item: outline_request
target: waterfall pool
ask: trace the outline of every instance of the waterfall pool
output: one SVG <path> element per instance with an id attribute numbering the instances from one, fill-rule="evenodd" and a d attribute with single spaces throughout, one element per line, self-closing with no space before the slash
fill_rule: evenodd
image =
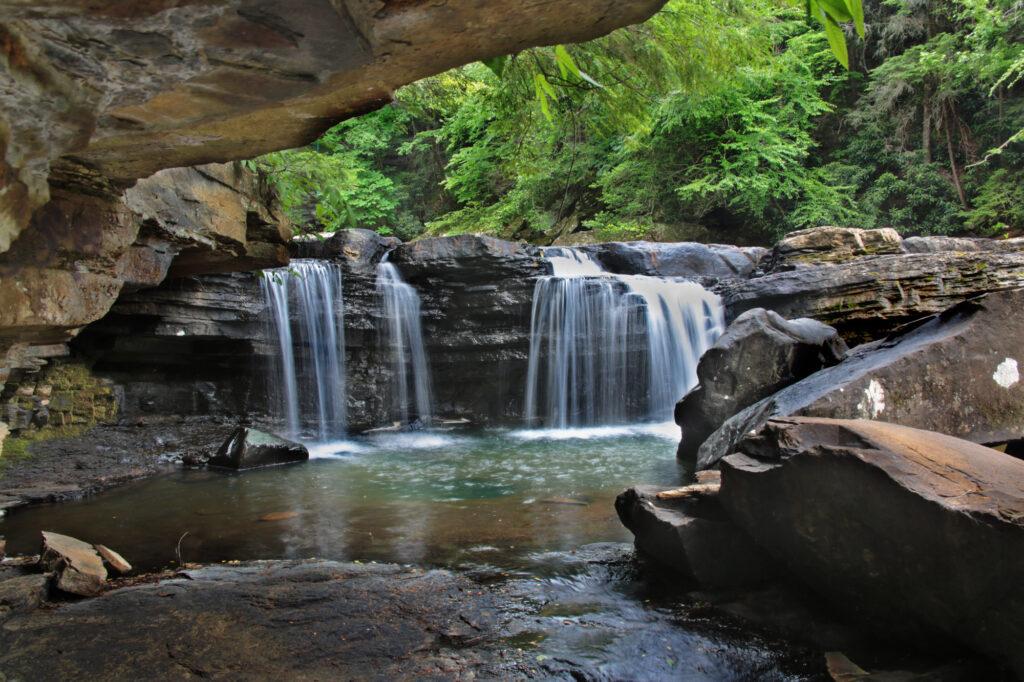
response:
<path id="1" fill-rule="evenodd" d="M 673 455 L 678 431 L 669 424 L 556 431 L 418 432 L 392 434 L 314 445 L 309 463 L 238 473 L 182 469 L 73 502 L 29 507 L 0 521 L 10 554 L 38 552 L 40 530 L 50 530 L 110 546 L 125 555 L 137 569 L 152 570 L 175 565 L 177 550 L 185 562 L 315 557 L 364 562 L 376 561 L 441 567 L 468 574 L 503 596 L 504 645 L 540 663 L 557 678 L 583 671 L 588 679 L 805 679 L 821 672 L 821 652 L 759 635 L 726 619 L 708 618 L 706 607 L 654 584 L 632 563 L 628 533 L 616 518 L 612 501 L 626 486 L 646 482 L 666 484 L 681 476 Z"/>

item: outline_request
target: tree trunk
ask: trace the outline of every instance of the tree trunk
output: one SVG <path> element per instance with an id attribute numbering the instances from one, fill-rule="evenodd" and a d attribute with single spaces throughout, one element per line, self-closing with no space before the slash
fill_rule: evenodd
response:
<path id="1" fill-rule="evenodd" d="M 922 126 L 922 148 L 924 152 L 924 159 L 926 163 L 932 163 L 931 144 L 931 126 L 932 108 L 930 98 L 926 95 L 923 102 L 922 117 L 923 117 Z"/>
<path id="2" fill-rule="evenodd" d="M 957 165 L 953 140 L 953 124 L 951 120 L 951 107 L 948 102 L 944 108 L 943 124 L 947 145 L 947 149 L 951 166 L 952 179 L 962 206 L 965 209 L 969 208 L 964 190 L 961 182 L 959 169 Z"/>

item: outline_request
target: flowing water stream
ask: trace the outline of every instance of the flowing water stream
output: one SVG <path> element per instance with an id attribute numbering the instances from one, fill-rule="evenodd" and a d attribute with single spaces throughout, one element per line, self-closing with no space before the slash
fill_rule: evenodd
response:
<path id="1" fill-rule="evenodd" d="M 696 283 L 673 278 L 609 274 L 585 252 L 563 248 L 548 248 L 544 253 L 552 268 L 552 276 L 539 278 L 535 286 L 531 322 L 531 341 L 525 402 L 527 424 L 559 428 L 641 422 L 659 422 L 671 419 L 674 403 L 696 384 L 696 362 L 724 330 L 724 316 L 719 297 Z"/>
<path id="2" fill-rule="evenodd" d="M 278 344 L 279 399 L 289 435 L 297 439 L 311 428 L 320 440 L 343 437 L 346 430 L 346 390 L 344 358 L 344 306 L 341 268 L 337 265 L 323 260 L 294 259 L 288 267 L 264 271 L 260 285 L 272 319 L 273 335 Z"/>

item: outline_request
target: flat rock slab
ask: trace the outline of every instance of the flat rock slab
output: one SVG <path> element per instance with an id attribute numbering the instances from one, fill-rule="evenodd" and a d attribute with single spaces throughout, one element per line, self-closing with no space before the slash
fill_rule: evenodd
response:
<path id="1" fill-rule="evenodd" d="M 169 580 L 115 590 L 100 597 L 13 617 L 0 628 L 0 669 L 12 679 L 176 679 L 196 676 L 224 679 L 464 679 L 471 667 L 482 663 L 468 647 L 491 638 L 494 608 L 473 582 L 444 571 L 425 571 L 386 565 L 362 565 L 325 561 L 269 561 L 189 570 Z"/>
<path id="2" fill-rule="evenodd" d="M 42 532 L 43 543 L 40 563 L 46 571 L 56 572 L 56 586 L 65 592 L 82 596 L 94 596 L 104 589 L 107 573 L 100 556 L 92 545 L 71 537 L 47 531 Z"/>
<path id="3" fill-rule="evenodd" d="M 1024 462 L 994 450 L 942 434 L 874 421 L 793 418 L 772 420 L 759 433 L 740 444 L 741 453 L 723 459 L 721 501 L 733 519 L 778 560 L 843 611 L 869 624 L 873 630 L 935 645 L 953 639 L 1012 666 L 1018 675 L 1024 675 L 1024 472 Z"/>

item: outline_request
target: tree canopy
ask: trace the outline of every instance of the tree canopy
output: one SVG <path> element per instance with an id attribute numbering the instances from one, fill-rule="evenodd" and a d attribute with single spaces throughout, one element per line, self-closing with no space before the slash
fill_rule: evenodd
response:
<path id="1" fill-rule="evenodd" d="M 271 154 L 256 161 L 276 181 L 286 209 L 301 229 L 315 232 L 362 226 L 403 237 L 479 232 L 540 243 L 646 238 L 762 243 L 794 229 L 826 224 L 872 227 L 891 226 L 906 234 L 1017 235 L 1024 224 L 1024 5 L 1006 0 L 866 0 L 861 21 L 859 4 L 823 0 L 801 8 L 766 0 L 673 0 L 649 21 L 584 44 L 540 48 L 456 69 L 398 90 L 393 105 L 338 125 L 310 147 Z"/>

